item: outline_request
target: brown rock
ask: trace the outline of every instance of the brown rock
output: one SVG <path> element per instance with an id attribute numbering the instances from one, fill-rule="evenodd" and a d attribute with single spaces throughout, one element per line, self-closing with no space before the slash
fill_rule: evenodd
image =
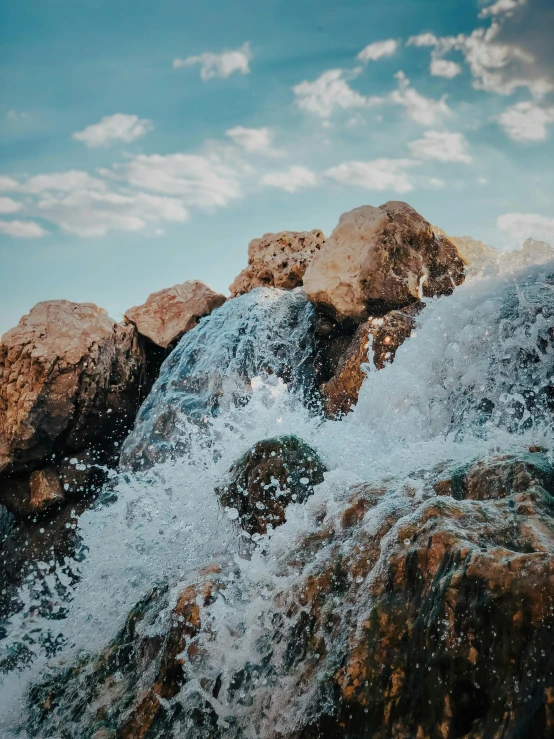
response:
<path id="1" fill-rule="evenodd" d="M 386 364 L 392 362 L 397 349 L 411 334 L 415 327 L 414 315 L 423 307 L 420 302 L 402 310 L 392 311 L 383 317 L 371 318 L 359 326 L 350 343 L 339 362 L 335 375 L 321 387 L 321 391 L 325 401 L 325 409 L 328 417 L 336 417 L 348 412 L 357 401 L 359 392 L 366 375 L 363 368 L 370 360 L 367 352 L 371 353 L 374 366 L 377 370 L 383 369 Z"/>
<path id="2" fill-rule="evenodd" d="M 191 280 L 151 294 L 143 305 L 134 307 L 126 311 L 125 316 L 126 321 L 134 325 L 140 334 L 150 340 L 159 347 L 166 348 L 176 343 L 184 334 L 196 326 L 200 318 L 208 315 L 215 309 L 221 306 L 226 300 L 225 296 L 217 293 L 200 281 Z"/>
<path id="3" fill-rule="evenodd" d="M 305 272 L 312 259 L 326 241 L 326 237 L 321 230 L 316 229 L 309 232 L 284 231 L 276 234 L 268 233 L 262 237 L 251 241 L 248 248 L 248 265 L 237 277 L 230 287 L 230 293 L 234 296 L 246 293 L 256 287 L 265 286 L 287 289 L 292 289 L 302 285 Z"/>
<path id="4" fill-rule="evenodd" d="M 436 230 L 406 203 L 391 201 L 379 207 L 363 206 L 342 215 L 333 233 L 313 259 L 304 276 L 304 285 L 308 299 L 321 309 L 330 313 L 339 321 L 350 319 L 359 322 L 367 319 L 369 315 L 382 315 L 391 310 L 405 307 L 423 298 L 450 293 L 464 278 L 464 264 L 452 242 Z"/>
<path id="5" fill-rule="evenodd" d="M 325 468 L 314 449 L 295 436 L 289 435 L 264 440 L 257 443 L 230 468 L 226 483 L 216 490 L 223 506 L 236 512 L 237 522 L 250 534 L 265 534 L 268 526 L 277 527 L 285 521 L 287 505 L 292 502 L 303 503 L 313 492 L 314 485 L 323 483 Z"/>
<path id="6" fill-rule="evenodd" d="M 54 454 L 81 450 L 96 444 L 106 449 L 125 434 L 138 406 L 143 357 L 134 327 L 116 324 L 103 310 L 92 304 L 79 304 L 61 300 L 39 303 L 20 322 L 18 326 L 3 335 L 0 345 L 0 474 L 31 470 Z"/>
<path id="7" fill-rule="evenodd" d="M 58 472 L 55 467 L 51 466 L 40 470 L 36 470 L 31 473 L 30 480 L 30 501 L 29 506 L 34 511 L 41 511 L 64 500 L 64 497 Z"/>

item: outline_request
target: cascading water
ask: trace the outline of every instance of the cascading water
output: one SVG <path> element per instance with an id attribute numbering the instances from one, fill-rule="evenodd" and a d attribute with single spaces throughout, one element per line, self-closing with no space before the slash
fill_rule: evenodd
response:
<path id="1" fill-rule="evenodd" d="M 387 493 L 363 523 L 366 536 L 379 531 L 382 521 L 394 511 L 399 521 L 381 542 L 375 573 L 386 564 L 388 544 L 414 512 L 414 502 L 430 494 L 429 481 L 437 464 L 462 464 L 500 448 L 504 453 L 523 444 L 550 445 L 554 386 L 554 264 L 516 273 L 469 281 L 448 297 L 430 301 L 418 319 L 417 333 L 398 350 L 393 364 L 378 372 L 370 368 L 354 412 L 341 421 L 325 420 L 304 405 L 302 388 L 309 384 L 312 310 L 300 291 L 258 290 L 229 302 L 189 333 L 169 358 L 124 447 L 123 462 L 130 470 L 112 481 L 112 503 L 84 514 L 79 521 L 80 536 L 88 549 L 59 630 L 67 645 L 57 658 L 38 654 L 34 666 L 5 680 L 6 709 L 0 725 L 5 735 L 25 737 L 24 687 L 48 667 L 71 664 L 80 651 L 99 649 L 120 627 L 131 606 L 155 583 L 179 583 L 191 570 L 223 557 L 227 593 L 204 608 L 203 620 L 211 626 L 198 640 L 204 658 L 191 667 L 187 684 L 173 702 L 181 706 L 180 718 L 162 736 L 187 737 L 253 737 L 293 731 L 301 717 L 313 717 L 322 709 L 324 677 L 340 657 L 341 639 L 330 645 L 325 660 L 315 668 L 308 684 L 300 678 L 301 664 L 286 648 L 287 640 L 275 637 L 302 627 L 302 612 L 294 609 L 294 588 L 329 557 L 332 537 L 311 555 L 302 555 L 302 542 L 335 521 L 344 509 L 353 485 L 386 480 Z M 249 559 L 241 557 L 238 529 L 220 509 L 213 488 L 235 459 L 259 439 L 292 432 L 318 450 L 330 471 L 307 504 L 289 506 L 286 523 L 260 540 Z M 88 737 L 94 708 L 72 710 L 67 710 L 33 736 Z M 203 730 L 186 719 L 208 700 L 216 722 Z M 167 608 L 145 625 L 150 634 L 161 633 L 167 624 Z M 8 628 L 8 638 L 17 641 L 28 627 L 21 613 Z M 348 611 L 352 630 L 357 628 L 356 602 L 337 600 L 334 607 Z M 202 687 L 217 678 L 223 686 L 216 699 Z M 358 544 L 354 537 L 339 544 L 345 554 Z M 84 677 L 75 694 L 87 690 Z M 407 478 L 411 486 L 411 497 L 404 492 Z M 370 591 L 372 574 L 362 585 Z"/>
<path id="2" fill-rule="evenodd" d="M 274 384 L 284 381 L 295 389 L 308 389 L 311 383 L 311 366 L 309 361 L 313 348 L 310 338 L 313 309 L 298 290 L 286 292 L 269 288 L 257 288 L 249 293 L 226 303 L 200 324 L 196 330 L 186 335 L 164 364 L 154 388 L 140 410 L 134 429 L 124 444 L 121 461 L 123 466 L 140 469 L 167 458 L 179 458 L 190 449 L 191 442 L 209 422 L 210 418 L 221 413 L 231 414 L 232 409 L 245 405 L 252 394 L 252 381 L 259 382 L 260 377 L 273 379 Z"/>

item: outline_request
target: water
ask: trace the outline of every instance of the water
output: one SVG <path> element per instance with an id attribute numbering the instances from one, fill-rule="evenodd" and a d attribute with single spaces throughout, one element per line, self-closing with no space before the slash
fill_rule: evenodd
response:
<path id="1" fill-rule="evenodd" d="M 514 271 L 509 263 L 500 274 L 469 280 L 450 296 L 431 301 L 418 318 L 417 332 L 398 350 L 394 364 L 378 372 L 370 366 L 355 411 L 341 421 L 327 421 L 309 404 L 312 309 L 300 291 L 287 292 L 265 288 L 228 302 L 186 336 L 168 359 L 125 447 L 123 457 L 127 471 L 111 482 L 111 503 L 81 516 L 77 528 L 87 554 L 83 561 L 70 563 L 75 579 L 64 579 L 63 605 L 68 614 L 55 625 L 64 646 L 56 657 L 37 647 L 33 666 L 8 676 L 3 685 L 2 735 L 25 736 L 25 709 L 22 697 L 29 680 L 56 664 L 70 664 L 78 652 L 99 650 L 119 630 L 130 607 L 155 583 L 186 581 L 187 573 L 221 556 L 234 570 L 225 600 L 218 598 L 204 615 L 215 627 L 205 638 L 206 658 L 180 698 L 185 707 L 195 700 L 202 678 L 221 673 L 228 688 L 243 665 L 267 660 L 277 621 L 290 606 L 291 594 L 309 571 L 328 558 L 332 543 L 321 545 L 312 559 L 297 557 L 307 536 L 338 519 L 356 484 L 386 481 L 387 493 L 363 526 L 369 537 L 393 511 L 399 520 L 381 543 L 381 558 L 386 561 L 387 537 L 394 538 L 428 488 L 429 476 L 438 464 L 460 464 L 498 450 L 505 452 L 531 444 L 551 446 L 554 396 L 554 263 Z M 241 556 L 241 534 L 217 504 L 213 488 L 233 462 L 257 440 L 292 432 L 316 449 L 330 471 L 307 504 L 290 507 L 285 525 L 260 541 L 249 560 Z M 286 653 L 272 649 L 265 685 L 257 677 L 246 702 L 231 690 L 212 706 L 228 736 L 263 736 L 272 724 L 291 731 L 296 717 L 316 712 L 323 673 L 302 688 Z M 25 608 L 12 618 L 4 648 L 19 641 L 28 633 L 36 583 L 30 582 L 21 590 Z M 51 629 L 51 623 L 33 615 L 35 629 Z M 340 543 L 346 553 L 355 546 L 355 539 Z M 406 497 L 406 479 L 415 492 Z M 328 660 L 340 651 L 340 640 Z M 77 725 L 73 736 L 84 736 Z"/>

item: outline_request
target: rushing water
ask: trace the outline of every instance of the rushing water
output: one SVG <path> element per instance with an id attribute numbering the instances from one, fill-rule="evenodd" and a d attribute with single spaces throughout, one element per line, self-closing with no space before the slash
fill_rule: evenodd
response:
<path id="1" fill-rule="evenodd" d="M 41 581 L 63 604 L 64 616 L 55 622 L 36 613 L 37 586 L 31 577 L 19 594 L 24 607 L 10 619 L 2 646 L 7 652 L 26 639 L 36 657 L 31 667 L 10 673 L 3 682 L 1 734 L 26 737 L 23 695 L 26 684 L 52 665 L 70 663 L 81 650 L 98 650 L 117 632 L 130 608 L 154 583 L 181 582 L 189 571 L 222 556 L 234 566 L 230 598 L 216 601 L 208 615 L 217 626 L 206 645 L 205 676 L 219 670 L 227 681 L 247 662 L 262 658 L 264 640 L 275 621 L 277 594 L 286 592 L 301 574 L 286 567 L 294 544 L 318 527 L 323 505 L 329 519 L 339 514 L 352 484 L 389 478 L 391 491 L 368 524 L 377 530 L 379 517 L 392 507 L 409 516 L 411 508 L 397 481 L 443 462 L 461 463 L 491 451 L 529 444 L 551 445 L 554 396 L 554 262 L 466 282 L 452 296 L 430 301 L 419 317 L 415 334 L 397 351 L 395 363 L 378 372 L 370 366 L 355 411 L 341 421 L 326 421 L 306 400 L 311 383 L 312 309 L 299 290 L 291 292 L 264 288 L 228 302 L 187 335 L 165 363 L 155 387 L 143 407 L 122 454 L 126 470 L 109 484 L 109 500 L 81 516 L 77 526 L 85 558 L 55 566 Z M 258 440 L 292 432 L 316 448 L 330 471 L 307 505 L 291 506 L 285 524 L 260 542 L 250 559 L 241 558 L 241 534 L 218 505 L 213 489 L 234 460 Z M 295 681 L 284 677 L 276 690 L 257 683 L 251 703 L 237 700 L 215 706 L 221 722 L 246 736 L 262 736 L 268 721 L 282 720 L 282 707 L 295 702 L 295 711 L 310 711 L 310 691 L 299 697 Z M 50 630 L 64 648 L 54 656 L 28 635 Z M 263 720 L 255 711 L 260 700 L 267 705 Z M 190 683 L 181 700 L 192 701 Z M 78 725 L 70 736 L 80 736 Z"/>

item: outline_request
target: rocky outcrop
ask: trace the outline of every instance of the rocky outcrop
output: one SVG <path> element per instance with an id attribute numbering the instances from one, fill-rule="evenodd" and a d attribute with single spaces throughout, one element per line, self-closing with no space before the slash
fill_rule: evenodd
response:
<path id="1" fill-rule="evenodd" d="M 381 486 L 357 485 L 337 511 L 334 503 L 318 512 L 318 528 L 292 546 L 281 565 L 285 575 L 283 589 L 275 594 L 264 638 L 256 640 L 260 653 L 241 653 L 245 664 L 229 675 L 219 654 L 204 673 L 203 660 L 217 630 L 223 601 L 217 602 L 220 591 L 231 604 L 237 575 L 217 566 L 186 582 L 170 611 L 164 592 L 155 591 L 132 611 L 122 632 L 99 657 L 87 658 L 30 689 L 31 718 L 28 728 L 30 736 L 56 735 L 66 726 L 68 738 L 129 737 L 164 737 L 178 731 L 181 737 L 214 739 L 241 735 L 244 727 L 257 736 L 285 739 L 440 737 L 444 739 L 486 739 L 490 737 L 553 736 L 554 655 L 551 647 L 554 617 L 554 471 L 546 453 L 536 453 L 490 458 L 451 472 L 423 473 L 398 485 L 396 495 L 391 480 Z M 240 639 L 223 624 L 224 639 Z M 413 487 L 416 477 L 421 485 L 417 496 Z M 173 700 L 184 685 L 180 700 Z"/>
<path id="2" fill-rule="evenodd" d="M 135 327 L 118 325 L 103 310 L 92 304 L 79 304 L 61 300 L 39 303 L 20 322 L 18 326 L 3 335 L 0 345 L 0 476 L 0 498 L 11 495 L 14 485 L 29 491 L 29 501 L 22 501 L 23 509 L 34 498 L 40 499 L 42 508 L 49 501 L 59 501 L 61 494 L 53 480 L 51 470 L 35 477 L 29 489 L 29 473 L 55 464 L 68 454 L 89 450 L 105 461 L 115 453 L 133 421 L 140 399 L 144 360 Z"/>
<path id="3" fill-rule="evenodd" d="M 284 522 L 286 514 L 286 506 L 292 502 L 303 503 L 313 492 L 313 487 L 323 481 L 326 469 L 313 449 L 295 436 L 284 436 L 260 441 L 233 465 L 228 473 L 228 480 L 217 490 L 221 504 L 227 509 L 228 514 L 239 523 L 242 528 L 250 534 L 265 534 L 268 526 L 274 528 Z"/>
<path id="4" fill-rule="evenodd" d="M 263 286 L 290 289 L 303 285 L 303 278 L 307 268 L 314 256 L 322 247 L 326 240 L 326 235 L 320 230 L 316 229 L 309 232 L 284 231 L 276 234 L 269 233 L 260 238 L 251 241 L 248 248 L 248 265 L 237 277 L 229 288 L 232 296 L 243 294 L 257 287 Z"/>
<path id="5" fill-rule="evenodd" d="M 203 283 L 197 280 L 191 280 L 149 295 L 144 304 L 128 309 L 125 314 L 125 320 L 135 326 L 139 334 L 147 339 L 157 346 L 165 349 L 176 344 L 179 339 L 187 332 L 196 326 L 200 318 L 208 315 L 226 301 L 225 296 L 217 293 Z"/>
<path id="6" fill-rule="evenodd" d="M 309 608 L 310 619 L 305 621 L 307 633 L 290 631 L 290 637 L 307 649 L 294 685 L 309 684 L 310 675 L 342 653 L 343 657 L 320 686 L 323 710 L 317 718 L 288 736 L 305 739 L 328 736 L 405 738 L 411 736 L 478 739 L 495 736 L 553 736 L 554 657 L 545 644 L 551 644 L 554 625 L 554 509 L 552 468 L 545 454 L 488 459 L 443 481 L 442 497 L 429 497 L 399 522 L 390 505 L 375 537 L 369 540 L 364 525 L 379 502 L 379 493 L 369 488 L 360 489 L 343 515 L 332 545 L 326 547 L 327 564 L 306 579 L 297 610 Z M 319 533 L 308 546 L 304 556 L 313 561 L 324 537 Z M 386 538 L 386 567 L 378 567 L 381 555 L 376 540 Z M 332 647 L 322 660 L 321 644 Z M 340 586 L 336 579 L 337 568 L 344 574 Z M 448 493 L 454 487 L 457 500 Z"/>
<path id="7" fill-rule="evenodd" d="M 171 735 L 173 727 L 183 718 L 183 732 L 187 728 L 195 738 L 218 736 L 217 717 L 202 692 L 208 690 L 217 698 L 220 685 L 208 686 L 207 682 L 194 692 L 198 706 L 194 716 L 185 717 L 182 705 L 174 699 L 189 679 L 188 668 L 199 656 L 195 641 L 201 630 L 201 611 L 214 601 L 228 574 L 220 565 L 214 565 L 192 575 L 170 607 L 167 587 L 156 588 L 132 609 L 123 628 L 109 646 L 96 658 L 86 657 L 73 667 L 57 674 L 31 689 L 29 696 L 32 707 L 28 729 L 31 736 L 37 736 L 45 726 L 65 733 L 66 722 L 64 713 L 57 715 L 56 706 L 72 704 L 75 719 L 92 709 L 87 724 L 77 728 L 73 719 L 70 723 L 78 733 L 67 735 L 86 739 L 145 739 L 149 737 L 160 739 Z M 164 611 L 169 611 L 164 633 L 155 633 L 147 627 Z"/>
<path id="8" fill-rule="evenodd" d="M 423 307 L 423 303 L 416 303 L 404 309 L 387 313 L 384 317 L 370 318 L 358 327 L 351 341 L 341 357 L 333 377 L 320 388 L 324 401 L 326 414 L 331 418 L 339 417 L 349 411 L 357 402 L 359 391 L 366 376 L 363 366 L 371 362 L 376 370 L 383 369 L 386 364 L 392 362 L 399 347 L 412 333 L 416 327 L 414 317 Z"/>
<path id="9" fill-rule="evenodd" d="M 427 297 L 448 294 L 464 280 L 464 264 L 452 242 L 438 232 L 412 208 L 405 203 L 392 201 L 379 207 L 363 206 L 342 215 L 335 230 L 312 260 L 304 275 L 304 285 L 308 299 L 320 309 L 328 312 L 339 322 L 349 319 L 359 323 L 370 315 L 379 316 L 391 310 L 405 307 Z"/>

